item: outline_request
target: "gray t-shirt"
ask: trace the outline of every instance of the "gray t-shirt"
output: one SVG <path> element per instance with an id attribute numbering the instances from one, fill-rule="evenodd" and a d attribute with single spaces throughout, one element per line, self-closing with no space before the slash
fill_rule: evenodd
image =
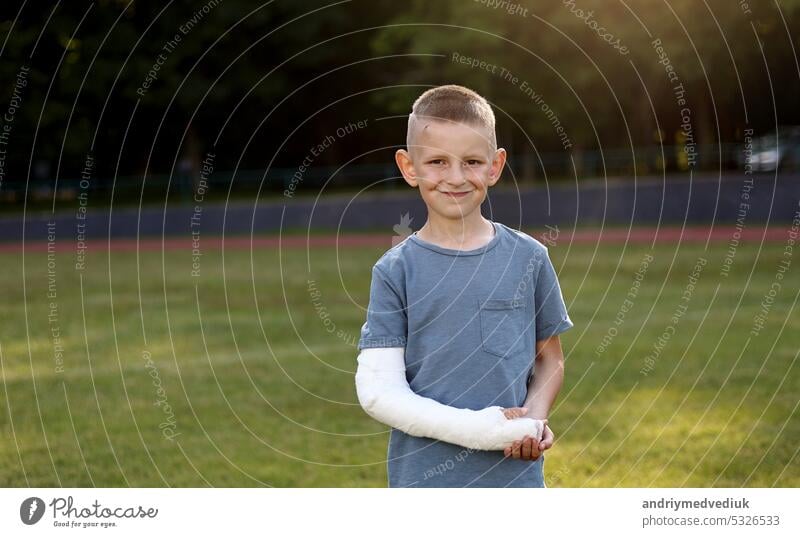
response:
<path id="1" fill-rule="evenodd" d="M 415 393 L 453 407 L 477 410 L 496 405 L 507 407 L 521 406 L 526 398 L 528 381 L 533 374 L 536 341 L 558 334 L 572 327 L 547 248 L 535 238 L 497 222 L 492 222 L 496 232 L 488 244 L 474 250 L 459 250 L 444 248 L 421 239 L 414 233 L 384 254 L 373 266 L 369 306 L 357 348 L 404 347 L 408 382 Z M 390 487 L 544 487 L 543 454 L 536 462 L 505 458 L 502 451 L 480 451 L 429 438 L 415 437 L 392 428 L 389 444 L 387 466 Z"/>

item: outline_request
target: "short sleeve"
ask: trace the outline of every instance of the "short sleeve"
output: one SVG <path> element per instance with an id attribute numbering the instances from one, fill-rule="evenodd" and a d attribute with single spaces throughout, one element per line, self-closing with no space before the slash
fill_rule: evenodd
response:
<path id="1" fill-rule="evenodd" d="M 559 334 L 574 326 L 568 314 L 563 298 L 555 269 L 550 259 L 548 251 L 545 246 L 544 258 L 537 277 L 534 294 L 536 334 L 536 340 L 539 341 Z"/>
<path id="2" fill-rule="evenodd" d="M 400 347 L 405 347 L 407 340 L 407 313 L 404 294 L 400 293 L 390 280 L 378 267 L 373 266 L 369 302 L 366 321 L 362 327 L 358 347 L 359 351 L 365 348 Z"/>

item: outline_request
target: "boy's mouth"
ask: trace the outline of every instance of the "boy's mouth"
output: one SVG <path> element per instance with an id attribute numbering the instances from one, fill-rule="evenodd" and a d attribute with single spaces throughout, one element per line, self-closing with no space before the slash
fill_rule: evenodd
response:
<path id="1" fill-rule="evenodd" d="M 447 196 L 449 196 L 455 198 L 462 198 L 472 192 L 473 191 L 467 191 L 463 192 L 442 192 Z"/>

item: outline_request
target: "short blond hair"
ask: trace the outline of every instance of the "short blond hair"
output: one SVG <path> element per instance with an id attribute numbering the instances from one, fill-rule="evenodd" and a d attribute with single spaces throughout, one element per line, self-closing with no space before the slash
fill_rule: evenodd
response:
<path id="1" fill-rule="evenodd" d="M 449 84 L 428 89 L 415 100 L 408 122 L 407 139 L 407 147 L 410 152 L 413 146 L 412 135 L 418 127 L 418 122 L 424 118 L 436 121 L 455 122 L 466 124 L 475 127 L 486 128 L 489 133 L 489 143 L 493 153 L 497 148 L 495 129 L 495 114 L 486 99 L 471 89 L 459 85 Z"/>

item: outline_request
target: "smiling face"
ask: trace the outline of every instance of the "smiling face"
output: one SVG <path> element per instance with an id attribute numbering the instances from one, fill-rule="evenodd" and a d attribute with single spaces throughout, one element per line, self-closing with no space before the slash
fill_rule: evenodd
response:
<path id="1" fill-rule="evenodd" d="M 404 150 L 397 150 L 396 161 L 407 183 L 413 187 L 418 187 L 430 213 L 452 220 L 480 216 L 480 207 L 486 196 L 489 188 L 497 182 L 506 160 L 506 151 L 501 148 L 493 151 L 487 129 L 455 122 L 430 120 L 418 120 L 412 137 L 413 143 L 410 153 Z"/>

